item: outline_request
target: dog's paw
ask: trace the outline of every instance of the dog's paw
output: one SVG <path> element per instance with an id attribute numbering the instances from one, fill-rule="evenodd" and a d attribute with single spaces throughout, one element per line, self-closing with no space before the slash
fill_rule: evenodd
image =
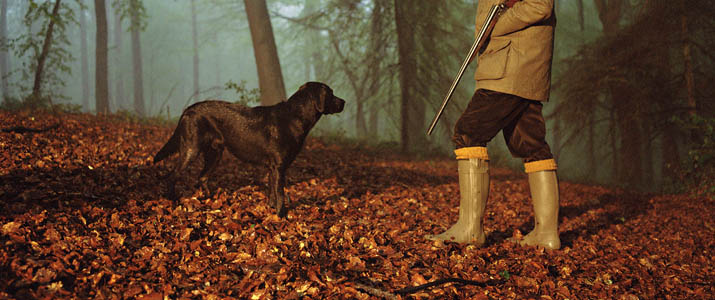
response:
<path id="1" fill-rule="evenodd" d="M 179 196 L 176 192 L 175 188 L 171 188 L 171 186 L 165 194 L 165 197 L 169 200 L 176 204 L 178 204 L 179 200 Z"/>
<path id="2" fill-rule="evenodd" d="M 284 206 L 277 210 L 277 213 L 278 217 L 283 218 L 285 218 L 287 214 L 288 209 Z"/>
<path id="3" fill-rule="evenodd" d="M 275 209 L 276 213 L 279 217 L 284 218 L 288 210 L 286 206 L 287 201 L 286 201 L 288 198 L 286 194 L 285 196 L 277 197 L 274 198 L 269 200 L 269 202 L 272 208 Z"/>
<path id="4" fill-rule="evenodd" d="M 211 198 L 215 195 L 210 188 L 209 188 L 207 183 L 205 182 L 198 184 L 197 186 L 201 191 L 202 196 L 201 199 L 207 199 Z"/>

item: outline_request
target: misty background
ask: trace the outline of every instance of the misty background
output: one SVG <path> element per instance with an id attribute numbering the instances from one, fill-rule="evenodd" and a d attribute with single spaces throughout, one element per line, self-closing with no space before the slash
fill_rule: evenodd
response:
<path id="1" fill-rule="evenodd" d="M 307 81 L 323 81 L 348 102 L 343 113 L 323 118 L 311 134 L 344 142 L 383 147 L 427 158 L 437 155 L 451 155 L 453 126 L 474 92 L 474 65 L 470 66 L 432 136 L 425 136 L 426 129 L 439 106 L 473 40 L 477 1 L 385 0 L 84 0 L 2 0 L 0 29 L 3 109 L 50 108 L 72 112 L 109 113 L 142 118 L 164 119 L 174 123 L 184 108 L 203 99 L 221 99 L 251 105 L 271 104 L 290 95 Z M 544 106 L 549 143 L 559 163 L 559 177 L 575 181 L 605 184 L 641 191 L 680 191 L 687 187 L 713 189 L 713 135 L 714 117 L 713 52 L 715 41 L 715 4 L 704 0 L 556 0 L 557 21 L 551 99 Z M 521 160 L 512 158 L 499 135 L 488 145 L 492 164 L 522 170 Z M 273 42 L 255 42 L 251 33 L 273 37 Z M 279 59 L 271 60 L 271 43 Z M 97 56 L 98 49 L 106 48 L 106 57 Z M 259 70 L 271 73 L 259 81 Z M 96 68 L 104 58 L 107 68 Z M 254 47 L 263 47 L 259 54 L 254 56 Z"/>

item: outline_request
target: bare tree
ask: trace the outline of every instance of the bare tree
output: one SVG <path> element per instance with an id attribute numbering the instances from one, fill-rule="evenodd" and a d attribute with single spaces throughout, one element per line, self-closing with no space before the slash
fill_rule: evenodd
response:
<path id="1" fill-rule="evenodd" d="M 191 0 L 192 29 L 193 49 L 193 83 L 194 97 L 199 97 L 199 93 L 200 89 L 199 84 L 199 60 L 198 39 L 197 16 L 196 9 L 195 0 Z"/>
<path id="2" fill-rule="evenodd" d="M 602 23 L 603 29 L 604 34 L 608 36 L 615 34 L 618 30 L 621 19 L 623 12 L 622 10 L 623 6 L 623 0 L 593 0 L 596 6 L 599 19 Z"/>
<path id="3" fill-rule="evenodd" d="M 114 21 L 113 36 L 114 42 L 113 61 L 115 66 L 114 75 L 115 90 L 114 101 L 117 109 L 121 108 L 126 109 L 130 107 L 127 102 L 124 95 L 124 78 L 121 66 L 122 56 L 122 23 L 121 10 L 118 6 L 114 6 L 113 9 Z"/>
<path id="4" fill-rule="evenodd" d="M 109 109 L 108 92 L 108 35 L 106 11 L 106 5 L 105 0 L 95 0 L 96 29 L 96 53 L 95 84 L 96 114 L 106 114 L 110 113 Z"/>
<path id="5" fill-rule="evenodd" d="M 253 44 L 256 63 L 259 80 L 259 86 L 262 105 L 271 105 L 282 101 L 286 99 L 286 95 L 283 78 L 273 33 L 272 27 L 265 0 L 244 0 L 247 15 Z"/>
<path id="6" fill-rule="evenodd" d="M 137 114 L 141 116 L 146 116 L 143 83 L 143 72 L 140 33 L 142 29 L 142 21 L 141 19 L 143 11 L 143 6 L 139 0 L 130 0 L 130 7 L 129 9 L 131 24 L 130 28 L 131 32 L 133 66 L 134 94 L 134 109 Z"/>
<path id="7" fill-rule="evenodd" d="M 385 15 L 390 13 L 386 7 L 385 0 L 376 0 L 373 7 L 369 10 L 359 6 L 354 6 L 343 8 L 342 16 L 333 17 L 330 28 L 326 28 L 339 70 L 345 75 L 347 84 L 352 88 L 353 99 L 355 110 L 355 131 L 358 138 L 366 138 L 368 134 L 368 125 L 366 120 L 368 105 L 368 101 L 378 93 L 382 77 L 382 72 L 386 67 L 385 59 L 387 55 L 389 44 L 386 40 L 390 34 L 387 30 L 388 23 Z M 349 59 L 352 57 L 361 57 L 361 59 Z M 372 105 L 373 111 L 377 105 Z"/>
<path id="8" fill-rule="evenodd" d="M 427 109 L 438 109 L 438 102 L 444 95 L 435 85 L 448 87 L 460 62 L 459 57 L 468 49 L 473 33 L 471 26 L 465 26 L 464 21 L 473 19 L 474 7 L 465 2 L 451 3 L 440 1 L 429 1 L 415 5 L 388 0 L 376 0 L 360 5 L 353 1 L 330 0 L 311 13 L 307 6 L 299 18 L 279 17 L 304 26 L 306 30 L 299 34 L 309 39 L 312 34 L 324 37 L 311 45 L 315 48 L 321 49 L 318 56 L 313 56 L 315 77 L 329 79 L 333 85 L 342 83 L 352 90 L 347 91 L 354 107 L 355 134 L 359 137 L 373 138 L 378 135 L 378 118 L 381 127 L 380 134 L 386 137 L 397 135 L 402 141 L 405 151 L 423 149 L 427 143 L 424 130 Z M 456 103 L 448 108 L 451 113 L 446 115 L 440 125 L 448 135 L 451 130 L 450 122 L 458 116 L 460 104 Z M 457 93 L 458 97 L 464 99 L 473 91 L 465 84 Z M 331 71 L 331 77 L 324 77 L 324 70 Z M 310 76 L 311 69 L 306 67 L 306 76 Z M 406 16 L 397 21 L 395 15 Z M 382 112 L 386 112 L 383 119 L 378 117 Z M 397 89 L 406 91 L 401 96 Z M 401 10 L 397 11 L 395 5 L 399 5 Z M 471 9 L 467 14 L 465 7 Z"/>
<path id="9" fill-rule="evenodd" d="M 318 34 L 318 30 L 311 30 L 305 34 L 306 38 L 303 40 L 304 46 L 302 47 L 304 67 L 304 80 L 308 81 L 311 80 L 315 80 L 314 75 L 315 75 L 314 70 L 315 66 L 313 57 L 317 54 L 314 47 L 317 41 L 316 35 Z M 301 18 L 307 18 L 311 16 L 316 10 L 316 0 L 305 0 L 303 8 L 301 12 Z"/>
<path id="10" fill-rule="evenodd" d="M 585 24 L 584 9 L 584 5 L 583 0 L 577 0 L 578 13 L 579 19 L 578 17 L 579 23 L 579 27 L 581 32 L 583 32 L 585 29 Z"/>
<path id="11" fill-rule="evenodd" d="M 680 0 L 682 9 L 680 18 L 681 22 L 682 51 L 683 55 L 685 89 L 687 98 L 688 112 L 691 116 L 696 114 L 697 108 L 697 104 L 695 98 L 695 84 L 693 63 L 692 46 L 689 19 L 685 12 L 687 8 L 684 0 Z"/>
<path id="12" fill-rule="evenodd" d="M 8 82 L 7 75 L 8 77 L 9 62 L 8 58 L 7 51 L 3 49 L 0 49 L 0 80 L 2 84 L 1 86 L 3 93 L 3 99 L 0 99 L 0 102 L 5 99 L 9 98 Z M 1 0 L 0 5 L 0 46 L 5 47 L 7 46 L 7 0 Z"/>
<path id="13" fill-rule="evenodd" d="M 618 130 L 618 141 L 612 141 L 614 160 L 614 170 L 617 170 L 619 181 L 640 187 L 643 177 L 643 153 L 641 148 L 643 144 L 641 124 L 635 116 L 639 108 L 637 104 L 630 100 L 632 90 L 617 80 L 610 80 L 608 86 L 607 96 L 611 109 L 613 127 Z M 603 32 L 607 39 L 613 37 L 619 32 L 621 18 L 623 14 L 623 0 L 594 0 L 599 18 L 603 27 Z"/>
<path id="14" fill-rule="evenodd" d="M 47 28 L 46 33 L 41 52 L 37 59 L 37 64 L 32 91 L 31 97 L 36 101 L 42 97 L 42 89 L 43 73 L 46 59 L 49 54 L 52 41 L 54 27 L 56 22 L 59 18 L 59 12 L 61 0 L 56 0 L 52 10 L 51 16 Z M 52 101 L 48 97 L 50 105 L 52 105 Z"/>
<path id="15" fill-rule="evenodd" d="M 417 60 L 415 56 L 414 26 L 415 18 L 414 10 L 416 6 L 406 1 L 394 0 L 394 10 L 398 41 L 399 73 L 399 77 L 401 93 L 400 107 L 401 119 L 401 148 L 404 153 L 418 144 L 418 140 L 419 134 L 413 134 L 418 131 L 421 132 L 424 125 L 424 116 L 425 110 L 424 103 L 419 100 L 415 95 L 416 85 L 418 81 L 417 77 Z"/>
<path id="16" fill-rule="evenodd" d="M 84 1 L 79 0 L 80 8 L 79 12 L 80 34 L 80 51 L 82 87 L 82 110 L 86 112 L 89 110 L 89 70 L 87 36 L 87 25 L 85 12 Z"/>

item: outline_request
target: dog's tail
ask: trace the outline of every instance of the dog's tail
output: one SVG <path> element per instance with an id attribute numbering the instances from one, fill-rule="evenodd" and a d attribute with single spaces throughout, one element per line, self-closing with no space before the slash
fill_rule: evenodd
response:
<path id="1" fill-rule="evenodd" d="M 160 149 L 154 157 L 153 163 L 158 163 L 172 154 L 177 152 L 179 148 L 179 133 L 178 135 L 179 129 L 177 125 L 177 128 L 172 135 L 165 145 Z"/>

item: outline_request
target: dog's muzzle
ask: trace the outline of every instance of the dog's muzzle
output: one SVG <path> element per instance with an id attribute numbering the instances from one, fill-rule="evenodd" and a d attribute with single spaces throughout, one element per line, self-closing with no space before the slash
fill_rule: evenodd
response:
<path id="1" fill-rule="evenodd" d="M 333 100 L 329 108 L 330 109 L 326 109 L 326 113 L 329 114 L 339 113 L 343 111 L 345 103 L 345 100 L 342 99 L 338 97 L 333 97 Z"/>

